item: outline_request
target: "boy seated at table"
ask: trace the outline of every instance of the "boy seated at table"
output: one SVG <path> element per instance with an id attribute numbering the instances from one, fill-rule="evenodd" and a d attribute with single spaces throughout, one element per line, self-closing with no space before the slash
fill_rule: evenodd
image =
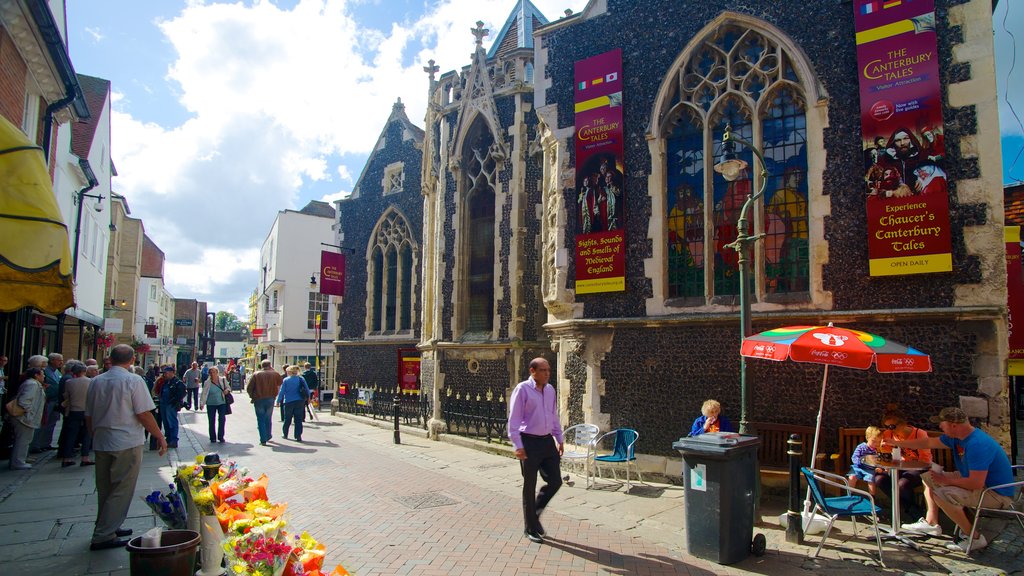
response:
<path id="1" fill-rule="evenodd" d="M 848 476 L 848 482 L 851 487 L 855 486 L 858 479 L 863 480 L 868 483 L 868 490 L 873 497 L 876 489 L 874 481 L 876 474 L 885 474 L 884 470 L 876 467 L 865 462 L 865 457 L 877 455 L 877 451 L 881 444 L 882 430 L 875 426 L 870 426 L 865 429 L 866 441 L 859 444 L 851 455 L 852 466 Z"/>

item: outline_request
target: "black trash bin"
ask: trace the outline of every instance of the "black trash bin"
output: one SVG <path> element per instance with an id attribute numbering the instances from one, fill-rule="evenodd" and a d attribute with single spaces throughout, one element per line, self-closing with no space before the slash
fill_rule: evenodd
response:
<path id="1" fill-rule="evenodd" d="M 754 514 L 758 468 L 757 451 L 760 441 L 757 436 L 742 436 L 731 433 L 710 433 L 682 439 L 672 444 L 683 456 L 685 527 L 688 553 L 697 557 L 723 564 L 731 564 L 745 559 L 752 551 Z"/>

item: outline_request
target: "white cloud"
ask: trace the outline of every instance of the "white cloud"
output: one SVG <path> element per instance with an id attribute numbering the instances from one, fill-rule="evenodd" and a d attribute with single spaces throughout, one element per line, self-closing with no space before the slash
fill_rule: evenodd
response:
<path id="1" fill-rule="evenodd" d="M 243 316 L 248 291 L 238 282 L 252 271 L 250 285 L 255 287 L 259 247 L 279 209 L 298 208 L 314 184 L 326 202 L 348 194 L 358 168 L 345 165 L 345 157 L 365 158 L 373 146 L 396 98 L 401 97 L 411 120 L 422 125 L 427 97 L 427 75 L 421 69 L 432 57 L 444 72 L 467 65 L 475 42 L 470 30 L 479 19 L 492 31 L 485 45 L 493 41 L 515 3 L 510 0 L 452 0 L 437 2 L 418 21 L 395 23 L 386 35 L 356 23 L 345 0 L 301 0 L 290 11 L 265 0 L 226 4 L 189 0 L 179 14 L 158 23 L 176 59 L 167 63 L 166 79 L 190 117 L 181 124 L 168 127 L 132 116 L 132 102 L 115 86 L 112 151 L 119 174 L 114 187 L 128 198 L 134 216 L 144 218 L 147 234 L 167 253 L 166 279 L 175 297 L 200 297 Z M 534 3 L 553 20 L 566 8 L 581 9 L 587 0 L 539 0 Z"/>

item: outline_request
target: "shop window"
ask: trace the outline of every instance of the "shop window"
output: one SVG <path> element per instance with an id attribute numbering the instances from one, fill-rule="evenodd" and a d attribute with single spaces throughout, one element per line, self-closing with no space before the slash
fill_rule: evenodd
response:
<path id="1" fill-rule="evenodd" d="M 714 30 L 694 48 L 673 81 L 662 130 L 666 143 L 666 188 L 667 296 L 702 305 L 717 296 L 734 297 L 739 293 L 738 253 L 729 245 L 736 240 L 738 216 L 746 197 L 762 185 L 751 149 L 739 144 L 735 152 L 751 166 L 740 178 L 730 183 L 713 170 L 721 152 L 721 139 L 727 124 L 735 135 L 758 146 L 764 153 L 768 175 L 762 200 L 748 215 L 749 233 L 765 233 L 753 265 L 764 279 L 763 294 L 807 293 L 809 289 L 808 202 L 805 100 L 788 49 L 757 31 L 729 23 Z"/>

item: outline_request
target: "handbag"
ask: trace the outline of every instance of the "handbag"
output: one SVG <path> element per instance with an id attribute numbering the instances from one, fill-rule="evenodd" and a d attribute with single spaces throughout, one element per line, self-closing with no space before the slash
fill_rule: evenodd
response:
<path id="1" fill-rule="evenodd" d="M 5 406 L 8 413 L 9 414 L 14 417 L 19 417 L 24 415 L 27 411 L 18 403 L 16 398 L 8 402 Z"/>
<path id="2" fill-rule="evenodd" d="M 232 392 L 228 389 L 224 389 L 224 398 L 226 403 L 229 407 L 235 402 Z M 230 414 L 230 407 L 229 412 Z"/>

